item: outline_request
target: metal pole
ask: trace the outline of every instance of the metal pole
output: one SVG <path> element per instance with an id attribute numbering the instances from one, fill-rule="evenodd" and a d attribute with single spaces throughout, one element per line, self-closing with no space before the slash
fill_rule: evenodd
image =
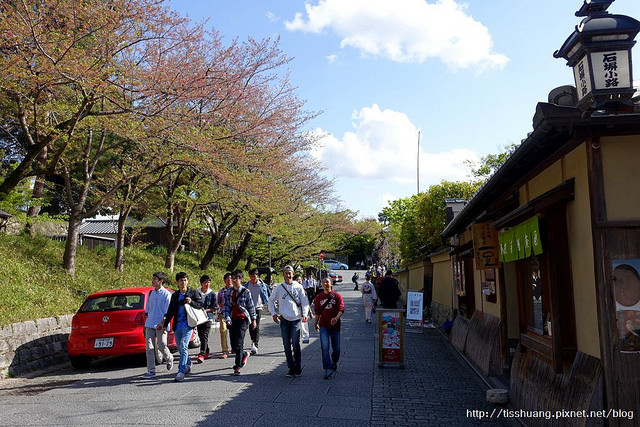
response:
<path id="1" fill-rule="evenodd" d="M 272 238 L 270 234 L 267 234 L 268 248 L 269 267 L 270 270 L 272 266 L 271 253 L 271 246 Z"/>
<path id="2" fill-rule="evenodd" d="M 420 192 L 419 187 L 420 189 L 419 182 L 419 165 L 420 145 L 420 131 L 418 131 L 418 135 L 417 154 L 417 194 L 421 193 Z"/>

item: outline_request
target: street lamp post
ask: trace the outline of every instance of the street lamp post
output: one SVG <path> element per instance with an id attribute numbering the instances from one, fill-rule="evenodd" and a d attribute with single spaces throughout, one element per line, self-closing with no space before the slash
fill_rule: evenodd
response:
<path id="1" fill-rule="evenodd" d="M 566 58 L 568 66 L 572 67 L 578 95 L 578 108 L 583 112 L 591 112 L 599 110 L 615 113 L 632 110 L 631 98 L 634 93 L 631 63 L 631 49 L 635 43 L 634 38 L 640 30 L 640 22 L 628 16 L 610 14 L 606 9 L 616 0 L 584 0 L 582 7 L 576 12 L 576 16 L 585 17 L 563 44 L 561 48 L 554 53 L 554 58 Z"/>
<path id="2" fill-rule="evenodd" d="M 271 269 L 272 265 L 271 256 L 271 248 L 272 238 L 271 234 L 267 234 L 268 252 L 269 265 L 269 269 Z"/>

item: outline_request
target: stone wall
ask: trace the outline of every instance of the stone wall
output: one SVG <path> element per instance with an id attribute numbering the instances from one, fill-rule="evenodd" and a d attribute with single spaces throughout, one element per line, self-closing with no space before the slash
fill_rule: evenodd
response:
<path id="1" fill-rule="evenodd" d="M 435 323 L 441 325 L 448 320 L 453 320 L 453 312 L 452 308 L 446 305 L 440 304 L 434 301 L 431 302 L 430 311 L 431 317 Z"/>
<path id="2" fill-rule="evenodd" d="M 0 379 L 19 376 L 68 361 L 66 350 L 67 339 L 71 329 L 72 313 L 65 316 L 45 318 L 16 323 L 0 327 Z"/>

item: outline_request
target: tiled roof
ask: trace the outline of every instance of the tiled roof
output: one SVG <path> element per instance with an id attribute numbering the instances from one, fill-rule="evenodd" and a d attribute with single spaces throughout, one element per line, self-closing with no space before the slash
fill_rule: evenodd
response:
<path id="1" fill-rule="evenodd" d="M 103 220 L 89 219 L 82 224 L 80 228 L 80 234 L 117 234 L 118 224 L 117 220 L 113 220 L 107 219 Z M 128 218 L 126 222 L 126 227 L 131 227 L 135 225 L 144 225 L 144 227 L 160 228 L 165 226 L 165 222 L 160 219 L 156 219 L 148 221 L 139 221 L 134 219 Z"/>

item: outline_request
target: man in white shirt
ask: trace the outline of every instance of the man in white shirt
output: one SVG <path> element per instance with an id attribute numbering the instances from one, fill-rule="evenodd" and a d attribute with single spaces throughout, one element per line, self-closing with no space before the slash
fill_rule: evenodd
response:
<path id="1" fill-rule="evenodd" d="M 301 374 L 302 370 L 301 365 L 301 346 L 300 342 L 301 328 L 301 322 L 306 322 L 309 310 L 309 303 L 306 294 L 302 285 L 297 282 L 293 281 L 294 271 L 292 267 L 288 265 L 283 268 L 284 282 L 274 288 L 269 298 L 268 305 L 269 310 L 273 317 L 274 322 L 280 324 L 282 339 L 288 368 L 287 377 L 294 377 Z"/>
<path id="2" fill-rule="evenodd" d="M 152 277 L 152 285 L 154 288 L 149 294 L 146 309 L 145 333 L 146 343 L 146 351 L 147 371 L 144 375 L 145 378 L 156 378 L 155 370 L 156 358 L 162 363 L 166 362 L 167 370 L 171 370 L 173 366 L 173 356 L 167 346 L 167 332 L 163 330 L 163 318 L 166 312 L 170 302 L 171 292 L 165 288 L 163 286 L 167 279 L 166 275 L 162 272 L 155 272 Z"/>

